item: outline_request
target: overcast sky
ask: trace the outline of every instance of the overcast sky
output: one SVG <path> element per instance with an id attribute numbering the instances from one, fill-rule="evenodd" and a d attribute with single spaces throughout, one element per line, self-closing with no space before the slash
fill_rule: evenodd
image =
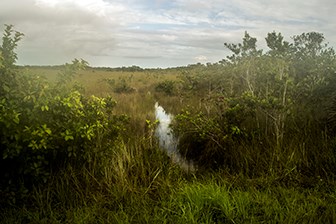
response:
<path id="1" fill-rule="evenodd" d="M 25 65 L 45 65 L 64 64 L 75 58 L 82 58 L 88 61 L 91 66 L 106 66 L 113 67 L 137 65 L 143 67 L 169 67 L 182 66 L 195 63 L 217 62 L 226 57 L 229 53 L 224 47 L 224 42 L 235 43 L 241 42 L 245 30 L 252 36 L 257 37 L 259 47 L 264 48 L 266 34 L 273 31 L 280 32 L 290 41 L 290 37 L 305 32 L 317 31 L 323 33 L 331 46 L 336 47 L 336 0 L 330 0 L 0 0 L 0 27 L 4 24 L 13 24 L 16 30 L 24 33 L 25 37 L 20 43 L 18 49 L 18 64 Z"/>

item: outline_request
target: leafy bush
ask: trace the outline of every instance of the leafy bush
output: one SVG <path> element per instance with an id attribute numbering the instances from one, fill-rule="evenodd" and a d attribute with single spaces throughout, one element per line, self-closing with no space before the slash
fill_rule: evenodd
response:
<path id="1" fill-rule="evenodd" d="M 113 146 L 118 143 L 120 134 L 127 119 L 125 115 L 119 116 L 112 114 L 115 103 L 111 98 L 85 97 L 77 90 L 69 87 L 69 81 L 76 71 L 86 65 L 85 61 L 74 60 L 72 64 L 67 64 L 64 71 L 60 76 L 60 81 L 55 85 L 51 85 L 42 78 L 34 75 L 27 76 L 18 74 L 12 69 L 12 65 L 1 63 L 5 65 L 0 74 L 0 156 L 0 174 L 1 192 L 14 196 L 19 188 L 23 189 L 19 194 L 26 192 L 32 185 L 47 182 L 52 172 L 57 172 L 60 168 L 69 166 L 80 169 L 83 167 L 99 169 L 99 164 L 103 165 L 103 160 L 112 153 Z M 18 38 L 12 41 L 17 42 Z M 7 41 L 2 44 L 6 45 Z"/>
<path id="2" fill-rule="evenodd" d="M 234 165 L 234 161 L 241 158 L 235 158 L 236 154 L 236 147 L 239 142 L 244 140 L 248 137 L 244 122 L 250 117 L 254 116 L 253 111 L 247 106 L 249 101 L 245 99 L 236 99 L 230 98 L 224 99 L 220 98 L 219 100 L 216 100 L 216 113 L 207 114 L 203 112 L 192 113 L 188 110 L 185 110 L 181 113 L 175 116 L 175 121 L 173 127 L 175 133 L 179 139 L 179 148 L 182 154 L 198 163 L 198 165 L 210 168 L 216 168 L 224 166 L 233 169 L 238 168 Z"/>
<path id="3" fill-rule="evenodd" d="M 125 79 L 121 79 L 120 81 L 115 84 L 114 88 L 114 92 L 119 93 L 130 93 L 135 91 L 135 89 L 130 86 Z"/>
<path id="4" fill-rule="evenodd" d="M 161 82 L 156 85 L 155 90 L 158 92 L 163 92 L 167 95 L 171 95 L 170 96 L 174 94 L 175 88 L 175 82 L 171 80 L 167 80 L 162 82 Z"/>

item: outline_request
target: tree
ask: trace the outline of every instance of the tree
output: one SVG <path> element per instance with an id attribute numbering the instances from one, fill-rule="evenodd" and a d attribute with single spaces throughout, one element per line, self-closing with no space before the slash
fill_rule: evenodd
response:
<path id="1" fill-rule="evenodd" d="M 231 56 L 226 57 L 232 65 L 237 67 L 239 71 L 238 72 L 240 76 L 245 82 L 248 88 L 249 93 L 253 96 L 255 95 L 255 89 L 256 85 L 255 82 L 255 78 L 258 68 L 257 64 L 259 60 L 262 55 L 262 50 L 258 50 L 256 45 L 257 39 L 251 36 L 245 31 L 242 43 L 232 44 L 224 43 L 224 46 L 231 50 L 234 54 Z"/>
<path id="2" fill-rule="evenodd" d="M 269 51 L 268 52 L 269 55 L 279 57 L 284 57 L 289 55 L 290 54 L 290 50 L 292 46 L 289 42 L 283 40 L 284 38 L 281 33 L 276 33 L 274 30 L 272 33 L 268 33 L 266 38 L 265 38 L 267 45 L 271 50 Z"/>
<path id="3" fill-rule="evenodd" d="M 316 56 L 320 55 L 323 49 L 323 48 L 327 46 L 327 44 L 323 44 L 323 43 L 325 39 L 323 33 L 311 32 L 309 33 L 302 33 L 301 35 L 297 35 L 293 37 L 294 43 L 294 47 L 297 59 L 301 59 L 303 60 L 309 57 L 315 58 Z"/>
<path id="4" fill-rule="evenodd" d="M 227 59 L 232 62 L 239 58 L 244 58 L 248 57 L 259 56 L 262 54 L 262 50 L 257 50 L 257 44 L 256 46 L 257 40 L 257 39 L 253 37 L 252 38 L 246 30 L 245 32 L 242 43 L 235 44 L 229 43 L 224 43 L 224 46 L 230 50 L 234 53 L 232 56 L 228 56 Z"/>
<path id="5" fill-rule="evenodd" d="M 17 55 L 15 51 L 19 41 L 21 40 L 24 35 L 25 34 L 13 30 L 13 25 L 5 25 L 4 35 L 3 36 L 2 40 L 2 44 L 0 47 L 0 68 L 4 69 L 8 69 L 13 67 L 17 59 Z"/>

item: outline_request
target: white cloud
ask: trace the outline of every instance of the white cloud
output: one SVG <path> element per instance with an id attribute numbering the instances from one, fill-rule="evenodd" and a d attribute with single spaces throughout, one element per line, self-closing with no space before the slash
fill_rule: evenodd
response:
<path id="1" fill-rule="evenodd" d="M 87 59 L 92 65 L 101 66 L 125 66 L 136 64 L 147 67 L 183 65 L 206 59 L 213 62 L 218 61 L 225 57 L 228 52 L 223 46 L 223 42 L 240 42 L 245 30 L 258 39 L 258 46 L 264 46 L 264 37 L 274 30 L 283 34 L 287 39 L 291 36 L 306 32 L 315 31 L 324 33 L 331 45 L 336 46 L 336 35 L 334 31 L 336 17 L 333 11 L 336 7 L 336 2 L 332 0 L 253 0 L 249 1 L 241 0 L 105 0 L 4 0 L 0 2 L 0 24 L 13 24 L 17 30 L 26 34 L 19 48 L 19 64 L 58 64 L 67 62 L 75 57 Z"/>
<path id="2" fill-rule="evenodd" d="M 194 59 L 198 62 L 202 62 L 201 63 L 207 62 L 208 58 L 207 57 L 203 55 L 198 55 L 200 56 L 196 56 Z"/>

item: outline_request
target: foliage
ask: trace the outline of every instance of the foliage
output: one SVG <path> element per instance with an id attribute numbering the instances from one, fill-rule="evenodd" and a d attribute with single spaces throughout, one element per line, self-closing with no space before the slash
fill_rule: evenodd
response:
<path id="1" fill-rule="evenodd" d="M 234 53 L 219 64 L 207 65 L 207 71 L 217 71 L 210 75 L 205 75 L 201 80 L 196 73 L 187 80 L 198 79 L 196 91 L 201 91 L 200 86 L 209 86 L 208 91 L 202 92 L 204 97 L 200 99 L 200 107 L 185 111 L 176 116 L 175 130 L 180 140 L 180 150 L 193 159 L 208 167 L 225 167 L 235 172 L 244 172 L 252 169 L 262 173 L 277 170 L 280 174 L 282 169 L 290 169 L 294 167 L 309 170 L 309 172 L 324 175 L 322 170 L 329 170 L 335 174 L 330 168 L 336 164 L 336 155 L 328 141 L 328 137 L 335 138 L 332 132 L 326 132 L 328 118 L 332 117 L 329 112 L 335 96 L 335 80 L 336 63 L 334 50 L 324 43 L 323 35 L 315 32 L 307 33 L 293 37 L 293 43 L 286 42 L 280 33 L 272 32 L 267 35 L 266 42 L 270 50 L 264 53 L 257 49 L 257 39 L 245 32 L 242 43 L 236 44 L 224 43 L 226 47 Z M 326 157 L 317 155 L 315 151 L 318 144 Z M 237 130 L 240 135 L 239 141 L 232 136 L 232 130 Z M 312 152 L 300 158 L 293 155 L 300 155 L 304 151 Z M 308 139 L 315 139 L 315 144 L 307 146 Z M 262 158 L 271 157 L 268 162 Z M 240 163 L 246 161 L 244 168 Z"/>
<path id="2" fill-rule="evenodd" d="M 228 56 L 228 59 L 232 62 L 236 62 L 234 61 L 241 59 L 239 58 L 253 57 L 260 56 L 262 52 L 261 50 L 257 50 L 257 45 L 256 47 L 257 39 L 253 37 L 251 37 L 246 30 L 243 39 L 243 43 L 234 44 L 224 43 L 225 48 L 226 47 L 234 53 L 232 56 Z"/>
<path id="3" fill-rule="evenodd" d="M 158 92 L 164 92 L 165 94 L 170 96 L 174 94 L 175 92 L 175 82 L 171 80 L 168 80 L 161 82 L 156 85 L 155 90 Z"/>
<path id="4" fill-rule="evenodd" d="M 93 96 L 87 98 L 75 89 L 67 88 L 69 82 L 75 71 L 86 66 L 86 61 L 74 60 L 72 64 L 66 64 L 64 72 L 60 76 L 60 81 L 55 85 L 51 85 L 39 76 L 28 76 L 17 74 L 11 70 L 12 66 L 5 63 L 6 69 L 2 71 L 0 83 L 1 91 L 0 104 L 1 160 L 0 166 L 1 192 L 8 195 L 13 195 L 22 187 L 22 191 L 17 193 L 19 197 L 34 185 L 47 182 L 51 176 L 51 172 L 56 172 L 65 167 L 70 166 L 75 168 L 88 167 L 95 163 L 101 164 L 101 160 L 112 153 L 111 151 L 118 140 L 126 120 L 126 116 L 117 116 L 112 113 L 115 103 L 111 98 L 100 98 Z M 4 42 L 3 45 L 15 43 L 19 40 L 15 37 L 10 41 Z M 3 48 L 15 50 L 11 46 Z M 6 37 L 11 36 L 5 32 Z"/>
<path id="5" fill-rule="evenodd" d="M 2 40 L 2 44 L 0 47 L 0 69 L 9 69 L 13 68 L 14 64 L 17 59 L 17 55 L 15 51 L 19 41 L 20 41 L 24 34 L 13 30 L 13 25 L 5 25 L 4 35 L 3 36 Z"/>
<path id="6" fill-rule="evenodd" d="M 179 146 L 181 153 L 185 155 L 188 158 L 193 160 L 203 167 L 214 168 L 221 167 L 223 164 L 233 170 L 237 169 L 233 160 L 233 156 L 235 153 L 237 143 L 246 139 L 247 133 L 243 125 L 244 121 L 254 115 L 249 111 L 248 104 L 252 102 L 246 98 L 245 102 L 241 99 L 238 104 L 236 99 L 225 98 L 214 99 L 214 100 L 218 106 L 216 113 L 207 114 L 203 112 L 195 113 L 189 112 L 192 110 L 186 110 L 176 116 L 174 124 L 174 132 L 179 138 Z"/>
<path id="7" fill-rule="evenodd" d="M 119 93 L 130 93 L 135 91 L 135 89 L 131 87 L 127 81 L 125 81 L 127 80 L 123 78 L 121 79 L 117 82 L 115 84 L 109 83 L 111 85 L 115 85 L 114 88 L 114 92 Z"/>

